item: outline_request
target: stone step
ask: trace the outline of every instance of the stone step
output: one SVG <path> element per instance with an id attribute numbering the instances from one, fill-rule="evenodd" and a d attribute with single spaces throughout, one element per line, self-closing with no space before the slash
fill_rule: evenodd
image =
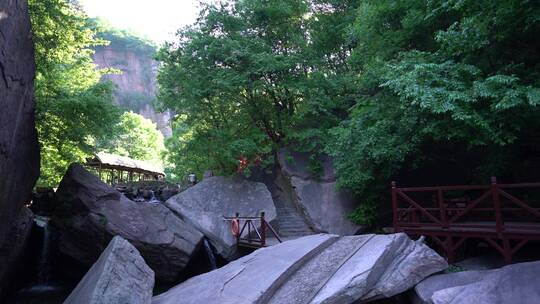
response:
<path id="1" fill-rule="evenodd" d="M 287 229 L 298 229 L 311 230 L 308 226 L 301 224 L 303 225 L 297 225 L 288 224 L 284 225 L 280 225 L 279 224 L 278 229 L 282 230 Z"/>
<path id="2" fill-rule="evenodd" d="M 306 227 L 280 227 L 279 230 L 280 232 L 289 231 L 295 231 L 293 232 L 302 231 L 311 232 L 311 229 L 310 229 Z"/>
<path id="3" fill-rule="evenodd" d="M 280 235 L 284 237 L 298 237 L 315 234 L 309 227 L 306 223 L 304 219 L 297 209 L 289 206 L 276 206 L 276 211 L 277 215 L 276 220 L 276 227 Z"/>
<path id="4" fill-rule="evenodd" d="M 279 225 L 282 226 L 294 225 L 295 226 L 303 226 L 307 227 L 307 225 L 302 221 L 286 221 L 282 222 L 278 222 Z"/>

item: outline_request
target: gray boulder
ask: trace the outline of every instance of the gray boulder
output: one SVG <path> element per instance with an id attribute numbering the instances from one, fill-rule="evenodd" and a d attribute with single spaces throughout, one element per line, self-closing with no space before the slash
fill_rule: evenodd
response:
<path id="1" fill-rule="evenodd" d="M 61 235 L 59 241 L 59 247 L 61 252 L 86 265 L 91 265 L 97 259 L 112 237 L 117 234 L 130 241 L 141 253 L 150 267 L 155 271 L 157 279 L 172 282 L 178 277 L 200 245 L 203 235 L 174 214 L 167 208 L 161 204 L 138 203 L 130 200 L 120 193 L 103 182 L 97 177 L 86 171 L 81 165 L 75 164 L 70 166 L 59 187 L 56 194 L 57 205 L 54 222 L 60 229 Z"/>
<path id="2" fill-rule="evenodd" d="M 27 208 L 24 206 L 15 221 L 12 221 L 12 225 L 3 246 L 0 246 L 0 298 L 9 289 L 11 281 L 11 277 L 22 267 L 21 260 L 24 251 L 27 245 L 30 235 L 33 222 L 33 213 Z"/>
<path id="3" fill-rule="evenodd" d="M 470 271 L 448 274 L 437 275 L 429 278 L 423 281 L 415 287 L 417 298 L 417 303 L 442 304 L 510 304 L 518 303 L 527 304 L 540 303 L 540 284 L 537 277 L 540 272 L 540 261 L 532 262 L 509 265 L 499 269 L 478 271 Z"/>
<path id="4" fill-rule="evenodd" d="M 152 294 L 154 285 L 154 272 L 148 267 L 136 248 L 132 246 L 129 242 L 119 236 L 115 236 L 95 263 L 64 302 L 64 304 L 76 304 L 80 303 L 93 304 L 107 304 L 111 303 L 120 304 L 142 304 L 151 303 Z"/>
<path id="5" fill-rule="evenodd" d="M 224 220 L 223 216 L 234 216 L 237 211 L 242 216 L 259 216 L 261 212 L 265 211 L 265 218 L 268 222 L 276 218 L 276 210 L 269 191 L 264 184 L 245 180 L 239 177 L 228 178 L 218 176 L 209 177 L 166 201 L 165 205 L 173 211 L 184 220 L 195 227 L 207 237 L 216 249 L 216 253 L 227 259 L 234 259 L 236 252 L 236 240 L 231 233 L 229 222 Z"/>
<path id="6" fill-rule="evenodd" d="M 193 278 L 152 299 L 152 304 L 195 303 L 291 303 L 352 303 L 358 301 L 367 302 L 375 299 L 393 296 L 410 288 L 426 277 L 447 267 L 446 261 L 432 250 L 423 244 L 412 241 L 405 234 L 383 235 L 364 235 L 340 237 L 336 235 L 321 234 L 303 237 L 258 250 L 217 270 Z"/>
<path id="7" fill-rule="evenodd" d="M 26 0 L 2 0 L 0 4 L 0 178 L 0 247 L 3 243 L 14 220 L 18 216 L 24 204 L 30 202 L 32 189 L 39 175 L 39 148 L 34 118 L 33 82 L 35 73 L 34 56 L 31 29 Z"/>
<path id="8" fill-rule="evenodd" d="M 351 222 L 347 217 L 358 205 L 354 197 L 349 193 L 345 191 L 336 191 L 336 176 L 331 159 L 327 157 L 321 159 L 322 169 L 321 176 L 313 176 L 309 169 L 309 155 L 304 153 L 292 152 L 286 149 L 282 149 L 279 153 L 278 158 L 281 171 L 292 187 L 294 202 L 303 213 L 309 225 L 318 231 L 343 235 L 352 235 L 359 231 L 361 227 Z"/>

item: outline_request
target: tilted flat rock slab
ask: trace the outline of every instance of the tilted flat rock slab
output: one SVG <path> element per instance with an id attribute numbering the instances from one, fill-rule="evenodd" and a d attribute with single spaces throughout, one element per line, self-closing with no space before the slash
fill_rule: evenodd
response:
<path id="1" fill-rule="evenodd" d="M 436 285 L 443 287 L 442 281 L 445 279 L 447 288 L 434 291 L 429 303 L 440 304 L 531 304 L 540 303 L 540 282 L 537 277 L 540 272 L 540 261 L 532 262 L 509 265 L 499 269 L 483 271 L 480 276 L 478 271 L 460 273 L 459 277 L 455 274 L 446 274 L 429 278 L 421 283 L 423 287 Z M 475 277 L 478 279 L 471 283 L 470 277 Z M 458 282 L 457 278 L 463 279 L 462 283 Z"/>
<path id="2" fill-rule="evenodd" d="M 260 303 L 272 293 L 277 286 L 307 260 L 318 253 L 337 240 L 337 236 L 319 234 L 285 242 L 274 246 L 260 249 L 219 269 L 193 278 L 154 298 L 152 304 L 174 304 L 181 303 L 185 304 L 218 303 L 222 304 L 255 303 Z"/>
<path id="3" fill-rule="evenodd" d="M 422 243 L 415 242 L 402 233 L 388 235 L 374 235 L 364 244 L 357 249 L 355 253 L 342 264 L 310 303 L 350 303 L 360 300 L 364 301 L 390 297 L 405 291 L 412 287 L 426 277 L 449 267 L 445 260 L 434 251 Z"/>
<path id="4" fill-rule="evenodd" d="M 110 240 L 115 235 L 119 235 L 128 240 L 138 249 L 150 267 L 155 271 L 157 279 L 172 282 L 178 277 L 200 245 L 203 235 L 193 227 L 182 220 L 166 207 L 161 204 L 138 203 L 130 200 L 122 194 L 101 181 L 78 164 L 74 164 L 69 168 L 60 185 L 56 195 L 59 206 L 56 211 L 61 234 L 59 245 L 61 252 L 84 264 L 91 265 L 99 256 Z"/>
<path id="5" fill-rule="evenodd" d="M 412 287 L 427 276 L 448 268 L 445 260 L 424 244 L 415 242 L 402 233 L 390 235 L 365 235 L 342 237 L 321 234 L 297 239 L 259 250 L 218 270 L 194 278 L 177 286 L 164 294 L 154 298 L 153 304 L 192 303 L 285 303 L 289 304 L 312 303 L 352 303 L 359 300 L 368 301 L 398 294 Z"/>
<path id="6" fill-rule="evenodd" d="M 234 259 L 236 250 L 236 240 L 231 233 L 229 222 L 224 220 L 222 216 L 234 216 L 237 211 L 242 216 L 259 216 L 261 212 L 265 211 L 265 219 L 269 222 L 276 217 L 276 210 L 270 193 L 263 183 L 252 182 L 238 177 L 228 178 L 216 176 L 207 178 L 196 185 L 170 198 L 165 204 L 187 222 L 194 226 L 206 236 L 215 248 L 218 254 L 227 259 Z"/>
<path id="7" fill-rule="evenodd" d="M 64 304 L 137 304 L 144 304 L 151 303 L 152 293 L 154 285 L 154 272 L 148 267 L 136 248 L 123 238 L 115 236 L 95 264 L 91 268 L 64 302 Z"/>
<path id="8" fill-rule="evenodd" d="M 466 285 L 480 281 L 487 276 L 490 270 L 481 270 L 477 271 L 465 271 L 453 273 L 435 275 L 427 278 L 415 286 L 415 304 L 432 304 L 431 298 L 435 292 L 443 289 Z"/>
<path id="9" fill-rule="evenodd" d="M 290 304 L 303 303 L 309 303 L 312 298 L 326 283 L 334 273 L 341 263 L 355 253 L 358 248 L 363 245 L 371 239 L 374 235 L 365 235 L 354 237 L 343 237 L 328 247 L 318 255 L 308 261 L 301 268 L 288 278 L 286 282 L 273 294 L 268 303 L 273 304 L 277 304 L 286 303 Z"/>

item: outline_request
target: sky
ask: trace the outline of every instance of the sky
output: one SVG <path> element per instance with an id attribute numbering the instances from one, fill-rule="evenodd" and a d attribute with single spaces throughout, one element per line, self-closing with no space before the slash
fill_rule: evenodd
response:
<path id="1" fill-rule="evenodd" d="M 178 29 L 195 21 L 198 11 L 198 0 L 91 0 L 78 0 L 90 17 L 100 17 L 106 20 L 119 29 L 129 29 L 160 44 L 166 41 L 172 41 L 175 33 Z"/>

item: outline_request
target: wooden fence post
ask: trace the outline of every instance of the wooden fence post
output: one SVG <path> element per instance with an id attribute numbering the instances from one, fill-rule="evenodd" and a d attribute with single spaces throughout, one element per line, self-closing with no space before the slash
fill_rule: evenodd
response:
<path id="1" fill-rule="evenodd" d="M 266 241 L 266 227 L 265 216 L 265 212 L 263 211 L 260 216 L 261 220 L 261 243 L 262 247 L 265 247 Z"/>
<path id="2" fill-rule="evenodd" d="M 444 202 L 443 194 L 441 189 L 440 189 L 438 190 L 437 191 L 437 197 L 440 213 L 440 217 L 441 221 L 443 224 L 443 228 L 448 228 L 448 223 L 446 211 L 446 206 Z"/>
<path id="3" fill-rule="evenodd" d="M 497 180 L 495 176 L 491 176 L 491 189 L 495 212 L 496 226 L 497 233 L 499 237 L 502 237 L 502 233 L 504 229 L 501 211 L 501 205 L 499 193 L 499 187 L 497 183 Z"/>
<path id="4" fill-rule="evenodd" d="M 398 213 L 397 215 L 398 210 L 396 209 L 398 209 L 396 187 L 396 182 L 392 180 L 391 185 L 392 202 L 393 216 L 393 223 L 394 233 L 397 233 L 398 231 Z"/>
<path id="5" fill-rule="evenodd" d="M 238 229 L 240 229 L 239 214 L 239 212 L 236 212 L 235 215 L 235 219 L 238 224 Z M 236 236 L 237 247 L 239 245 L 240 241 L 240 234 L 239 232 Z M 239 231 L 240 233 L 240 230 Z"/>

